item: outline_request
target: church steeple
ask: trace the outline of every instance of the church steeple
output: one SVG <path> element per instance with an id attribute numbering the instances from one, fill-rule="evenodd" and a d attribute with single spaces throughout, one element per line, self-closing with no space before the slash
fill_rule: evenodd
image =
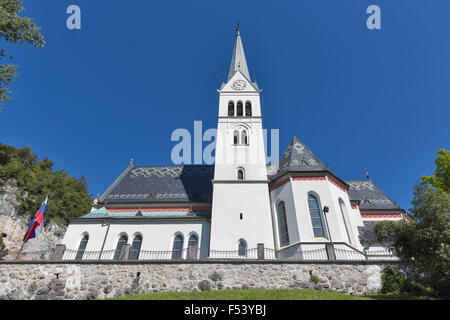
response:
<path id="1" fill-rule="evenodd" d="M 237 32 L 235 45 L 231 64 L 228 79 L 227 81 L 229 81 L 239 69 L 242 73 L 249 81 L 251 80 L 246 60 L 243 46 L 241 38 L 240 33 L 239 23 L 237 23 Z"/>

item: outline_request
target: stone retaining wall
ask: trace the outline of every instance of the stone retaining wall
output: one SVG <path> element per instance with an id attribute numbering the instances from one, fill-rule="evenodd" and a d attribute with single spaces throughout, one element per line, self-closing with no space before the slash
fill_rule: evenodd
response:
<path id="1" fill-rule="evenodd" d="M 147 263 L 68 263 L 0 263 L 0 299 L 89 299 L 113 297 L 138 293 L 145 293 L 169 291 L 189 291 L 239 289 L 296 289 L 305 288 L 336 291 L 357 295 L 377 293 L 381 288 L 381 270 L 389 264 L 399 267 L 401 264 L 390 262 L 331 262 L 309 263 L 293 262 L 285 263 L 263 262 L 209 262 L 175 263 L 171 262 Z"/>

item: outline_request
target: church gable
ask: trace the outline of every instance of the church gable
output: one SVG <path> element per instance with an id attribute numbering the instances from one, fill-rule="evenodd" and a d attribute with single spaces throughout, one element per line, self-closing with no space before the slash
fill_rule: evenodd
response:
<path id="1" fill-rule="evenodd" d="M 224 84 L 220 90 L 222 92 L 231 92 L 235 93 L 246 92 L 259 92 L 259 90 L 256 84 L 257 83 L 251 83 L 250 79 L 247 78 L 242 72 L 238 71 L 237 71 L 229 80 L 226 84 Z"/>

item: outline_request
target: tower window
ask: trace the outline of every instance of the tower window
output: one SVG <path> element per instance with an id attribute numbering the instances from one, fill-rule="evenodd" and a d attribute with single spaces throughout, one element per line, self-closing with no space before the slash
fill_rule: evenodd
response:
<path id="1" fill-rule="evenodd" d="M 237 172 L 237 176 L 238 180 L 244 180 L 244 169 L 240 168 L 239 168 Z"/>
<path id="2" fill-rule="evenodd" d="M 233 143 L 236 145 L 240 144 L 239 143 L 239 131 L 237 130 L 234 131 Z"/>
<path id="3" fill-rule="evenodd" d="M 241 239 L 239 242 L 238 249 L 238 255 L 241 256 L 246 256 L 247 254 L 247 242 L 246 244 L 245 240 Z"/>
<path id="4" fill-rule="evenodd" d="M 246 101 L 245 106 L 245 116 L 247 117 L 251 117 L 252 115 L 252 108 L 251 103 L 250 101 Z"/>
<path id="5" fill-rule="evenodd" d="M 237 116 L 238 116 L 242 117 L 243 115 L 243 105 L 242 101 L 238 101 L 237 104 Z"/>
<path id="6" fill-rule="evenodd" d="M 229 101 L 228 106 L 228 116 L 229 116 L 233 117 L 235 112 L 234 109 L 234 101 Z"/>
<path id="7" fill-rule="evenodd" d="M 241 144 L 248 145 L 248 137 L 247 132 L 246 130 L 242 130 L 241 135 Z"/>

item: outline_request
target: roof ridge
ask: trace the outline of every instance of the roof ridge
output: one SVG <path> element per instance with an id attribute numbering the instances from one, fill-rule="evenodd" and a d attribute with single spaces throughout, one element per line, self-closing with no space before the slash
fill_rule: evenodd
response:
<path id="1" fill-rule="evenodd" d="M 143 167 L 189 167 L 187 166 L 194 167 L 212 167 L 215 165 L 201 164 L 187 164 L 185 165 L 142 165 L 134 166 L 134 168 Z"/>
<path id="2" fill-rule="evenodd" d="M 134 165 L 131 163 L 121 174 L 118 178 L 115 179 L 113 183 L 109 186 L 99 198 L 99 202 L 103 202 L 106 197 L 113 189 L 116 185 L 120 183 L 120 182 L 128 173 L 133 167 L 134 169 Z"/>

